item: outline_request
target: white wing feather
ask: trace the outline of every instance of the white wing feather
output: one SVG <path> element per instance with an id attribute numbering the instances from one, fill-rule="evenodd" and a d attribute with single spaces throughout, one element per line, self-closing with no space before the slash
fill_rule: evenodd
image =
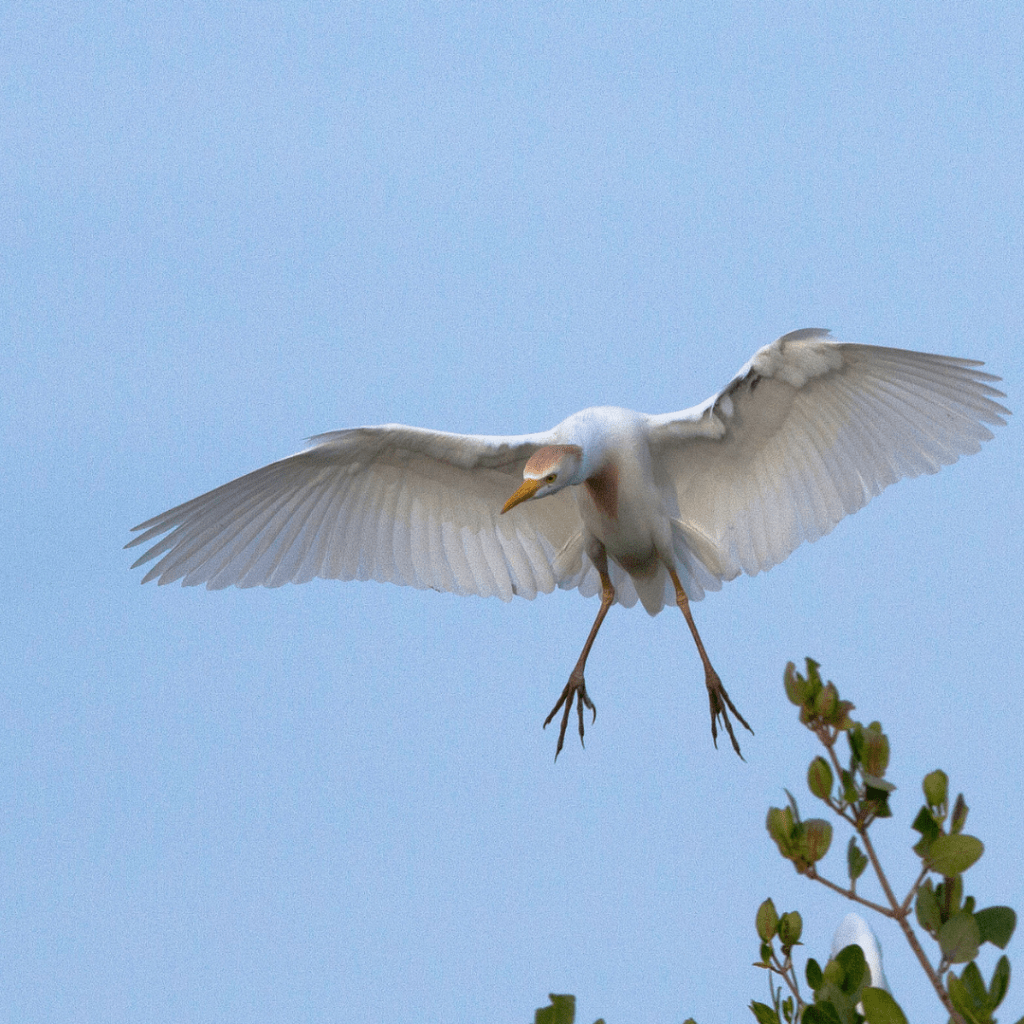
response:
<path id="1" fill-rule="evenodd" d="M 505 437 L 466 436 L 395 425 L 338 431 L 316 436 L 310 448 L 235 480 L 141 524 L 129 547 L 156 541 L 132 567 L 160 558 L 143 579 L 220 588 L 305 582 L 313 578 L 368 579 L 465 594 L 496 595 L 508 601 L 515 593 L 530 598 L 563 582 L 566 573 L 556 562 L 563 547 L 571 549 L 581 526 L 575 502 L 568 492 L 519 506 L 500 518 L 501 505 L 521 482 L 523 465 L 536 448 L 553 441 L 550 433 Z"/>
<path id="2" fill-rule="evenodd" d="M 719 564 L 708 567 L 724 580 L 744 572 L 753 575 L 782 561 L 802 542 L 816 540 L 896 480 L 935 471 L 978 449 L 992 435 L 984 424 L 999 425 L 1010 412 L 993 399 L 1003 396 L 990 385 L 1000 379 L 979 370 L 977 361 L 893 349 L 831 342 L 825 330 L 795 331 L 759 351 L 722 392 L 692 410 L 648 417 L 652 458 L 664 468 L 677 493 L 680 521 L 715 546 Z"/>

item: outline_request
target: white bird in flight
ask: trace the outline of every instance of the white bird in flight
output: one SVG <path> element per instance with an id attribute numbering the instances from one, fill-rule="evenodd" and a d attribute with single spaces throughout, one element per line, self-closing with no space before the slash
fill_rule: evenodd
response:
<path id="1" fill-rule="evenodd" d="M 204 584 L 211 589 L 306 582 L 315 577 L 380 581 L 463 594 L 531 598 L 556 586 L 602 597 L 600 607 L 575 667 L 545 726 L 564 704 L 556 760 L 575 699 L 582 743 L 585 705 L 597 717 L 584 682 L 585 660 L 612 603 L 632 607 L 638 599 L 651 616 L 672 602 L 683 612 L 703 663 L 715 746 L 719 717 L 739 755 L 729 711 L 749 730 L 708 659 L 688 605 L 743 572 L 753 575 L 784 560 L 801 542 L 816 540 L 894 481 L 935 471 L 978 449 L 1010 412 L 994 400 L 1003 396 L 974 360 L 832 341 L 824 329 L 795 330 L 757 352 L 721 392 L 689 410 L 655 416 L 612 407 L 584 409 L 547 432 L 505 437 L 463 435 L 400 425 L 362 427 L 316 435 L 307 450 L 263 467 L 142 523 L 127 548 L 157 540 L 132 567 L 160 558 L 141 582 Z"/>

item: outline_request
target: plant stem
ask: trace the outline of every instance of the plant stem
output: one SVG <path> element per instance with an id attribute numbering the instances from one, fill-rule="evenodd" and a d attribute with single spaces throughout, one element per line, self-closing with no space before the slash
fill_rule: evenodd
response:
<path id="1" fill-rule="evenodd" d="M 844 889 L 837 884 L 817 873 L 816 868 L 812 865 L 806 872 L 807 877 L 817 881 L 847 898 L 873 910 L 885 916 L 894 918 L 898 915 L 889 908 L 864 898 L 851 889 Z"/>
<path id="2" fill-rule="evenodd" d="M 932 966 L 907 918 L 909 907 L 904 907 L 897 901 L 872 845 L 866 827 L 858 828 L 858 833 L 863 843 L 868 856 L 892 909 L 891 913 L 887 915 L 895 918 L 940 999 L 955 1024 L 967 1024 L 955 1008 L 938 974 Z"/>
<path id="3" fill-rule="evenodd" d="M 776 955 L 773 949 L 772 956 L 774 964 L 773 970 L 781 976 L 789 988 L 796 1002 L 796 1015 L 795 1019 L 799 1020 L 799 1013 L 805 1005 L 801 997 L 792 962 L 791 957 L 787 956 L 785 962 L 780 964 Z M 793 971 L 793 979 L 791 980 L 787 971 Z"/>
<path id="4" fill-rule="evenodd" d="M 918 877 L 913 884 L 901 906 L 901 910 L 905 913 L 909 911 L 912 900 L 928 873 L 929 868 L 925 865 L 922 869 Z"/>

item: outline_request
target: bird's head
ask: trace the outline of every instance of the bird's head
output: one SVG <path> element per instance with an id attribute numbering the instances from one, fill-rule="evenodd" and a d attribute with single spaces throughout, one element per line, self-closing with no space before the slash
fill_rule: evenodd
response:
<path id="1" fill-rule="evenodd" d="M 523 470 L 523 483 L 511 496 L 502 509 L 503 514 L 519 504 L 533 498 L 541 498 L 558 491 L 571 484 L 580 482 L 577 478 L 582 467 L 583 451 L 579 445 L 550 445 L 539 448 L 526 463 Z"/>

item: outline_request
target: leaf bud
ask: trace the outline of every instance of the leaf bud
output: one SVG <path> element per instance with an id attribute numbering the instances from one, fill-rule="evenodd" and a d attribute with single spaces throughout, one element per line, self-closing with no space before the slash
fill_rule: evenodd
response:
<path id="1" fill-rule="evenodd" d="M 816 696 L 814 707 L 815 713 L 827 721 L 831 721 L 838 711 L 839 707 L 839 697 L 837 689 L 833 683 L 828 682 Z"/>
<path id="2" fill-rule="evenodd" d="M 807 860 L 812 864 L 820 860 L 827 854 L 832 838 L 832 827 L 830 823 L 822 819 L 811 819 L 803 823 L 805 837 Z"/>
<path id="3" fill-rule="evenodd" d="M 927 774 L 922 782 L 922 786 L 928 807 L 937 809 L 945 805 L 948 797 L 948 777 L 945 772 L 940 769 Z"/>
<path id="4" fill-rule="evenodd" d="M 802 918 L 798 912 L 794 911 L 783 914 L 779 920 L 778 931 L 780 941 L 783 947 L 791 947 L 799 942 L 802 931 Z"/>
<path id="5" fill-rule="evenodd" d="M 788 858 L 792 855 L 792 835 L 794 828 L 794 820 L 792 812 L 789 808 L 773 808 L 769 809 L 766 820 L 766 827 L 771 837 L 779 848 L 782 855 Z"/>
<path id="6" fill-rule="evenodd" d="M 852 728 L 854 724 L 849 713 L 855 709 L 855 705 L 851 701 L 845 700 L 841 700 L 834 716 L 830 724 L 843 732 Z"/>
<path id="7" fill-rule="evenodd" d="M 830 796 L 834 780 L 832 770 L 827 760 L 823 756 L 818 756 L 811 763 L 808 770 L 808 786 L 812 794 L 823 800 L 827 800 Z"/>
<path id="8" fill-rule="evenodd" d="M 774 937 L 777 931 L 779 920 L 777 912 L 772 900 L 768 897 L 760 906 L 756 915 L 756 927 L 759 938 L 765 943 L 769 943 Z"/>
<path id="9" fill-rule="evenodd" d="M 814 688 L 810 681 L 798 673 L 793 662 L 788 662 L 784 674 L 784 684 L 787 696 L 791 703 L 797 706 L 803 706 L 813 694 Z"/>
<path id="10" fill-rule="evenodd" d="M 966 821 L 968 812 L 968 808 L 961 792 L 958 796 L 954 804 L 950 824 L 950 828 L 952 832 L 957 833 L 961 832 Z"/>
<path id="11" fill-rule="evenodd" d="M 883 777 L 888 766 L 890 753 L 888 737 L 882 732 L 879 723 L 873 723 L 863 732 L 863 744 L 860 757 L 866 772 L 879 778 Z"/>
<path id="12" fill-rule="evenodd" d="M 818 689 L 821 687 L 821 677 L 819 672 L 820 664 L 810 657 L 806 657 L 805 660 L 808 681 Z"/>

